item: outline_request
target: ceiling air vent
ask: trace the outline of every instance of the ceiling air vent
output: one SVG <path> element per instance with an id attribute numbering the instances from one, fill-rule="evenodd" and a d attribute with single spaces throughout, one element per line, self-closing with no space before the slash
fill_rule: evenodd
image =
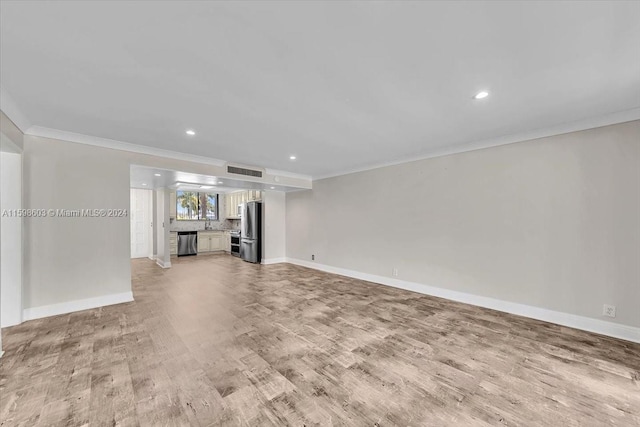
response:
<path id="1" fill-rule="evenodd" d="M 251 169 L 246 167 L 227 165 L 227 172 L 230 174 L 234 174 L 247 176 L 261 178 L 263 177 L 263 170 L 257 169 Z"/>

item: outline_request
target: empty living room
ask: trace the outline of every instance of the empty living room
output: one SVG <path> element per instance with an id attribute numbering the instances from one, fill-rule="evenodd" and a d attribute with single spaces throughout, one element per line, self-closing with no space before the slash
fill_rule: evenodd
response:
<path id="1" fill-rule="evenodd" d="M 640 426 L 640 1 L 356 1 L 0 0 L 0 426 Z"/>

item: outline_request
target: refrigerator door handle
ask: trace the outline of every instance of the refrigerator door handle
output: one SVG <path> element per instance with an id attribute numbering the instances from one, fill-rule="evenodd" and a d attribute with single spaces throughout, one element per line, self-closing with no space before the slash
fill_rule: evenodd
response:
<path id="1" fill-rule="evenodd" d="M 253 219 L 249 212 L 250 212 L 250 208 L 249 203 L 245 203 L 244 206 L 244 217 L 246 225 L 245 235 L 249 238 L 254 238 L 252 227 L 253 229 L 252 219 Z"/>

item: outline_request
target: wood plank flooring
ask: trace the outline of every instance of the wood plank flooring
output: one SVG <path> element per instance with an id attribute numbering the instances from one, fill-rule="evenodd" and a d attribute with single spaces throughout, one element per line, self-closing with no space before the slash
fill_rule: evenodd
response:
<path id="1" fill-rule="evenodd" d="M 640 426 L 640 345 L 628 342 L 286 264 L 264 266 L 248 264 L 226 254 L 176 259 L 171 269 L 163 270 L 147 259 L 132 261 L 134 302 L 28 322 L 2 331 L 6 353 L 0 361 L 0 425 L 5 426 L 216 426 L 220 425 L 365 426 L 463 426 L 467 425 Z"/>

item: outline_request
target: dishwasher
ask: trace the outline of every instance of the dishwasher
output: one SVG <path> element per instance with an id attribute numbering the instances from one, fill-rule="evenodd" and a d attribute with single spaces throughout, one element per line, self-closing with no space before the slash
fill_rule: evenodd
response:
<path id="1" fill-rule="evenodd" d="M 187 232 L 178 232 L 178 257 L 183 256 L 197 255 L 197 231 L 191 231 Z"/>

